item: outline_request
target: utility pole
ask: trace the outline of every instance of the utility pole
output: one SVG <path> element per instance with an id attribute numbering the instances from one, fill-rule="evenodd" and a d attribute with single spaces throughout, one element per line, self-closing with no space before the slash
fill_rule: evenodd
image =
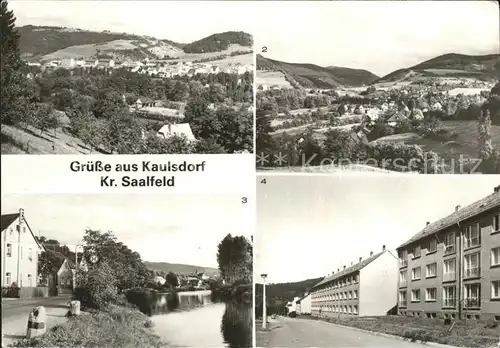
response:
<path id="1" fill-rule="evenodd" d="M 19 213 L 19 223 L 17 227 L 18 237 L 18 247 L 17 274 L 17 286 L 21 288 L 22 282 L 20 279 L 20 270 L 21 242 L 21 234 L 22 226 L 21 226 L 24 219 L 24 209 L 20 208 Z"/>
<path id="2" fill-rule="evenodd" d="M 262 328 L 265 329 L 266 329 L 267 319 L 267 313 L 266 294 L 266 282 L 267 274 L 261 274 L 261 276 L 263 280 L 263 317 Z"/>

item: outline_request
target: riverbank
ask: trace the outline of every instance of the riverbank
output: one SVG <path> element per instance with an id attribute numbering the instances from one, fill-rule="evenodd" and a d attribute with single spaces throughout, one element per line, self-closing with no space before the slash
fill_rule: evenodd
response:
<path id="1" fill-rule="evenodd" d="M 411 341 L 430 342 L 454 346 L 475 348 L 482 347 L 494 347 L 498 342 L 498 328 L 494 322 L 490 323 L 476 320 L 459 321 L 455 321 L 454 324 L 445 325 L 443 320 L 435 319 L 400 316 L 342 318 L 320 318 L 309 315 L 302 315 L 298 317 L 304 319 L 327 321 L 331 323 L 379 333 L 402 337 Z"/>
<path id="2" fill-rule="evenodd" d="M 89 347 L 132 348 L 142 347 L 147 348 L 151 347 L 156 348 L 165 347 L 166 345 L 152 330 L 153 323 L 147 316 L 135 308 L 110 305 L 106 310 L 83 312 L 79 317 L 69 317 L 65 323 L 56 326 L 49 330 L 45 335 L 31 339 L 25 339 L 18 341 L 11 345 L 14 347 L 41 347 L 45 348 L 64 347 L 80 348 Z"/>

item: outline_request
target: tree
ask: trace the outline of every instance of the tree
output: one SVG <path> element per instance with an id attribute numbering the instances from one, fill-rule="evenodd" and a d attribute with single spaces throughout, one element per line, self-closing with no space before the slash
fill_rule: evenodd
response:
<path id="1" fill-rule="evenodd" d="M 492 144 L 491 129 L 491 123 L 490 112 L 488 108 L 484 108 L 481 112 L 478 125 L 478 131 L 479 135 L 478 140 L 479 154 L 481 159 L 486 160 L 492 155 L 494 149 Z"/>
<path id="2" fill-rule="evenodd" d="M 97 263 L 94 265 L 99 268 L 101 264 L 107 264 L 111 269 L 117 281 L 116 285 L 119 291 L 122 292 L 128 289 L 144 286 L 148 282 L 153 281 L 150 278 L 152 274 L 147 269 L 138 253 L 131 250 L 125 245 L 117 240 L 112 232 L 103 232 L 96 230 L 87 229 L 83 238 L 84 244 L 84 254 L 88 262 L 91 255 L 97 256 Z"/>
<path id="3" fill-rule="evenodd" d="M 115 303 L 119 301 L 118 281 L 116 277 L 113 268 L 109 266 L 107 262 L 102 261 L 97 265 L 91 265 L 87 271 L 78 272 L 76 276 L 78 286 L 75 290 L 75 299 L 79 300 L 83 307 L 100 309 L 104 308 L 110 304 Z"/>
<path id="4" fill-rule="evenodd" d="M 172 272 L 168 272 L 166 276 L 166 284 L 167 284 L 172 287 L 174 287 L 174 288 L 179 286 L 179 282 L 178 278 L 176 274 Z"/>
<path id="5" fill-rule="evenodd" d="M 234 237 L 229 233 L 218 245 L 217 259 L 221 276 L 227 283 L 232 284 L 240 280 L 251 281 L 253 272 L 251 260 L 252 256 L 252 246 L 246 238 L 242 236 L 236 236 Z"/>
<path id="6" fill-rule="evenodd" d="M 1 119 L 2 123 L 12 123 L 16 122 L 20 114 L 16 110 L 14 101 L 21 93 L 20 84 L 24 78 L 20 69 L 22 65 L 19 52 L 19 35 L 15 27 L 15 17 L 13 11 L 8 11 L 8 4 L 6 0 L 0 0 L 0 26 L 1 30 L 0 43 L 0 82 L 1 90 L 0 101 Z"/>

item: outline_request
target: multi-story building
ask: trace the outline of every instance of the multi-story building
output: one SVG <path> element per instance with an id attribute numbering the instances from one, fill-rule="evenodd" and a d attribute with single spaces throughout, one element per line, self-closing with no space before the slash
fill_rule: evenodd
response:
<path id="1" fill-rule="evenodd" d="M 398 248 L 399 262 L 398 295 L 398 311 L 399 315 L 450 318 L 491 319 L 500 320 L 500 186 L 497 186 L 492 194 L 463 208 L 457 206 L 451 214 L 435 222 L 426 224 L 425 228 Z"/>
<path id="2" fill-rule="evenodd" d="M 2 287 L 11 287 L 14 283 L 19 287 L 36 287 L 38 279 L 38 256 L 44 249 L 42 245 L 38 242 L 26 220 L 23 209 L 20 209 L 18 213 L 8 214 L 1 216 L 1 234 L 2 238 L 1 259 L 1 273 L 2 271 L 1 284 Z"/>
<path id="3" fill-rule="evenodd" d="M 349 267 L 344 266 L 343 270 L 328 276 L 311 289 L 311 311 L 313 316 L 335 316 L 344 315 L 367 316 L 383 316 L 395 308 L 397 304 L 397 276 L 398 262 L 396 257 L 389 251 L 384 246 L 382 252 L 376 254 L 370 253 L 370 257 L 364 260 L 360 257 L 359 262 Z"/>

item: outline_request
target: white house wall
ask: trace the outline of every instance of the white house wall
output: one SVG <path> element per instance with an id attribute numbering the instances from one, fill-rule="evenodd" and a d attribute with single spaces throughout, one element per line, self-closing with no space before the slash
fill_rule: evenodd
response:
<path id="1" fill-rule="evenodd" d="M 398 270 L 398 260 L 392 253 L 386 251 L 372 262 L 363 268 L 360 272 L 359 305 L 359 316 L 383 316 L 394 307 L 396 306 L 397 302 Z"/>
<path id="2" fill-rule="evenodd" d="M 34 287 L 37 285 L 38 271 L 37 267 L 39 248 L 30 231 L 26 223 L 21 223 L 20 228 L 21 232 L 19 237 L 16 226 L 19 226 L 19 218 L 18 218 L 2 232 L 1 263 L 1 273 L 2 271 L 1 284 L 2 287 L 11 285 L 15 282 L 22 287 Z M 8 245 L 11 244 L 11 256 L 7 256 Z M 18 274 L 18 268 L 16 267 L 19 259 L 19 279 L 17 278 Z M 7 278 L 7 273 L 10 273 L 10 282 Z M 21 248 L 19 248 L 19 240 Z"/>
<path id="3" fill-rule="evenodd" d="M 303 298 L 300 303 L 301 307 L 301 314 L 311 314 L 311 294 L 309 294 L 309 295 Z"/>

